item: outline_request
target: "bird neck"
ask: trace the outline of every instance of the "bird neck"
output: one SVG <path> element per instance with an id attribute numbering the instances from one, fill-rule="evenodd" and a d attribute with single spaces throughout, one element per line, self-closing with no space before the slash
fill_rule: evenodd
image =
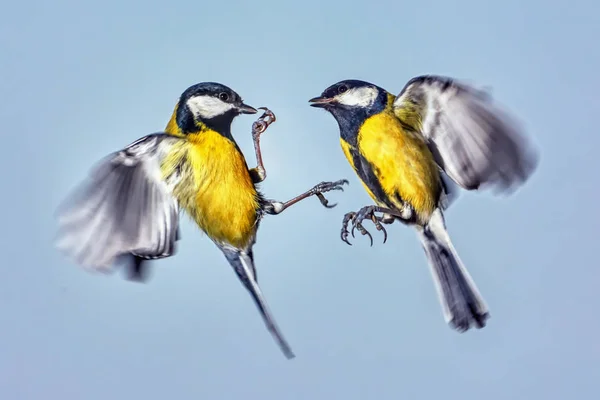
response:
<path id="1" fill-rule="evenodd" d="M 374 104 L 370 108 L 344 107 L 337 107 L 332 109 L 331 112 L 338 123 L 341 137 L 352 146 L 356 146 L 359 130 L 366 120 L 375 115 L 385 112 L 392 112 L 393 100 L 396 97 L 380 88 L 380 93 Z"/>
<path id="2" fill-rule="evenodd" d="M 182 130 L 179 126 L 177 120 L 177 105 L 171 117 L 166 126 L 165 131 L 167 133 L 171 135 L 178 136 L 183 137 L 181 136 L 185 136 Z"/>
<path id="3" fill-rule="evenodd" d="M 349 110 L 342 108 L 337 108 L 331 111 L 338 124 L 341 138 L 351 146 L 356 147 L 358 134 L 360 128 L 364 122 L 369 116 L 368 110 L 363 108 L 351 110 Z"/>
<path id="4" fill-rule="evenodd" d="M 165 128 L 166 133 L 174 136 L 183 137 L 193 136 L 201 134 L 207 130 L 212 130 L 216 132 L 230 140 L 235 142 L 231 133 L 231 124 L 234 116 L 228 114 L 224 114 L 211 119 L 207 121 L 197 121 L 189 111 L 185 108 L 181 108 L 177 104 Z"/>

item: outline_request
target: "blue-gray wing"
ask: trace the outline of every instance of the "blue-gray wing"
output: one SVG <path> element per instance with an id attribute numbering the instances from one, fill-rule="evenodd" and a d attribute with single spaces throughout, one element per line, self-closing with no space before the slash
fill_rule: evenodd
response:
<path id="1" fill-rule="evenodd" d="M 470 190 L 487 187 L 499 190 L 510 190 L 519 186 L 529 178 L 537 166 L 537 154 L 526 140 L 515 120 L 491 102 L 490 96 L 483 92 L 449 78 L 436 76 L 419 76 L 410 80 L 395 100 L 393 105 L 395 114 L 403 123 L 422 134 L 441 169 L 454 181 L 463 188 Z"/>
<path id="2" fill-rule="evenodd" d="M 178 205 L 171 192 L 170 185 L 162 179 L 161 168 L 161 161 L 169 147 L 178 139 L 162 134 L 153 134 L 142 138 L 123 149 L 108 156 L 99 163 L 89 176 L 58 209 L 59 231 L 56 246 L 82 267 L 109 272 L 117 259 L 123 256 L 132 256 L 138 260 L 167 257 L 174 253 L 176 240 L 178 239 Z"/>

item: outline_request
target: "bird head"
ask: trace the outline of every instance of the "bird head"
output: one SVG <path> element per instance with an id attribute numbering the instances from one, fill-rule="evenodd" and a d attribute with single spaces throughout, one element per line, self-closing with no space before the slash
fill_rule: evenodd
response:
<path id="1" fill-rule="evenodd" d="M 221 133 L 229 133 L 231 124 L 234 118 L 241 114 L 253 114 L 258 113 L 256 109 L 244 103 L 239 94 L 228 87 L 219 83 L 209 82 L 202 82 L 194 85 L 185 90 L 180 97 L 179 101 L 176 108 L 174 117 L 177 128 L 184 134 L 198 131 L 199 127 L 206 126 Z"/>
<path id="2" fill-rule="evenodd" d="M 344 80 L 330 86 L 322 92 L 320 96 L 313 98 L 309 100 L 311 106 L 324 109 L 332 114 L 340 124 L 345 120 L 360 118 L 365 118 L 378 113 L 384 110 L 388 102 L 387 92 L 383 89 L 375 85 L 368 82 L 357 80 Z"/>

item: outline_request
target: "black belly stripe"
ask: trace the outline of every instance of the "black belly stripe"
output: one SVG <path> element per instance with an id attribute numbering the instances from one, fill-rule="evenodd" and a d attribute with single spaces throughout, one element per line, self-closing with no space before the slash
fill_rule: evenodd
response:
<path id="1" fill-rule="evenodd" d="M 393 205 L 384 191 L 375 173 L 375 167 L 366 160 L 364 156 L 362 156 L 356 148 L 349 146 L 353 160 L 352 161 L 355 169 L 360 178 L 372 192 L 378 200 L 382 202 L 391 208 Z"/>

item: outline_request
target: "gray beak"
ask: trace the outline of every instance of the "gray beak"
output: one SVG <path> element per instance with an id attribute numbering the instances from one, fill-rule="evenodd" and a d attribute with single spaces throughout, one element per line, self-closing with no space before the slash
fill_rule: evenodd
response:
<path id="1" fill-rule="evenodd" d="M 323 108 L 334 101 L 334 99 L 332 98 L 328 98 L 320 96 L 316 97 L 309 100 L 310 106 L 319 108 Z"/>
<path id="2" fill-rule="evenodd" d="M 255 114 L 258 112 L 257 109 L 254 108 L 246 104 L 242 103 L 241 105 L 237 107 L 238 112 L 242 113 L 243 114 Z"/>

